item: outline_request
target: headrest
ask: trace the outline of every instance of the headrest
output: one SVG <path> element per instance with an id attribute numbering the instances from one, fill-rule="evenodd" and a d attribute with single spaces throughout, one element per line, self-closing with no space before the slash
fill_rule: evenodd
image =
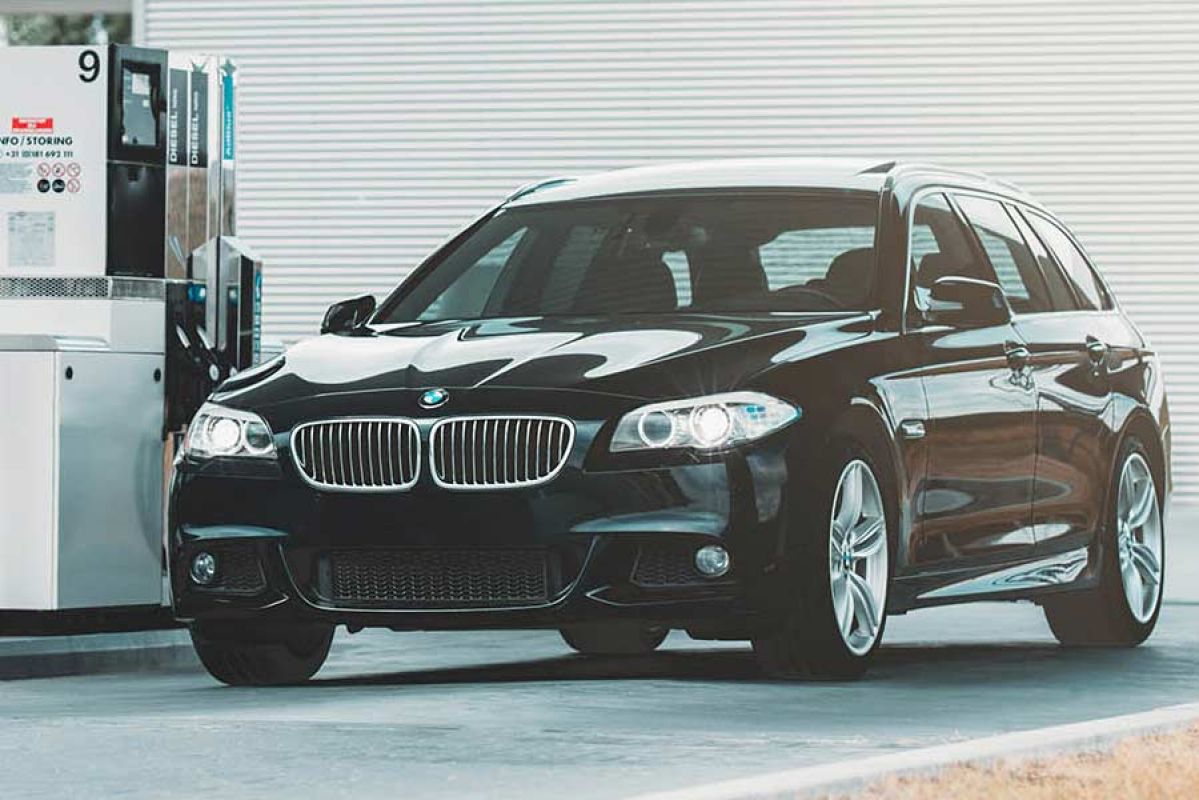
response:
<path id="1" fill-rule="evenodd" d="M 917 272 L 917 284 L 923 287 L 932 287 L 935 282 L 941 278 L 964 273 L 963 266 L 959 261 L 948 254 L 940 252 L 926 254 L 920 261 Z"/>
<path id="2" fill-rule="evenodd" d="M 837 298 L 848 308 L 858 307 L 866 301 L 873 286 L 873 277 L 875 265 L 874 248 L 866 247 L 847 251 L 836 257 L 830 265 L 826 274 L 824 286 L 825 291 Z"/>

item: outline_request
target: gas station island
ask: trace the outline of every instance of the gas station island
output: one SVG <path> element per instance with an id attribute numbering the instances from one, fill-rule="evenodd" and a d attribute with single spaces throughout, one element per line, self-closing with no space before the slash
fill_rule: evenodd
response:
<path id="1" fill-rule="evenodd" d="M 70 616 L 86 625 L 111 613 L 154 614 L 168 604 L 163 553 L 165 489 L 177 443 L 189 420 L 217 382 L 259 359 L 262 262 L 236 238 L 236 77 L 233 63 L 220 57 L 119 46 L 0 48 L 0 234 L 0 632 L 38 632 Z"/>

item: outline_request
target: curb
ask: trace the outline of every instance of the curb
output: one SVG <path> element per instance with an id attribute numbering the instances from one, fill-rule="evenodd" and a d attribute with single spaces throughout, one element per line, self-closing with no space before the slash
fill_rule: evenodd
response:
<path id="1" fill-rule="evenodd" d="M 198 663 L 186 630 L 168 630 L 67 636 L 25 637 L 0 637 L 0 680 L 57 677 L 73 675 L 141 671 L 170 668 L 195 667 Z"/>
<path id="2" fill-rule="evenodd" d="M 1107 748 L 1126 738 L 1174 730 L 1199 721 L 1199 702 L 1166 707 L 1147 712 L 1018 732 L 899 752 L 852 761 L 837 762 L 675 790 L 638 795 L 631 800 L 763 800 L 769 798 L 799 798 L 859 791 L 885 777 L 933 772 L 946 767 L 966 763 L 990 763 L 1007 759 L 1019 759 Z"/>

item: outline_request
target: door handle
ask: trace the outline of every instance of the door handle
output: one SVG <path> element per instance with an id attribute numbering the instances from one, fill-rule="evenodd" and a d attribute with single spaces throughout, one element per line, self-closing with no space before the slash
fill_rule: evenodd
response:
<path id="1" fill-rule="evenodd" d="M 1103 365 L 1106 361 L 1110 349 L 1108 345 L 1093 336 L 1088 336 L 1086 342 L 1086 348 L 1091 362 L 1097 366 Z"/>
<path id="2" fill-rule="evenodd" d="M 1021 344 L 1013 342 L 1008 342 L 1005 346 L 1005 355 L 1009 366 L 1013 371 L 1022 372 L 1029 365 L 1031 358 L 1031 351 L 1025 346 Z"/>

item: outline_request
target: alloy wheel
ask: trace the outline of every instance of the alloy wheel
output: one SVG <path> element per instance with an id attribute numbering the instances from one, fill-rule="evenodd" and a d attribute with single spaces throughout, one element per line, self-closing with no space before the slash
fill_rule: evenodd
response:
<path id="1" fill-rule="evenodd" d="M 1137 623 L 1146 623 L 1156 611 L 1161 592 L 1163 568 L 1162 564 L 1163 528 L 1157 493 L 1151 469 L 1142 455 L 1134 452 L 1126 459 L 1119 482 L 1117 506 L 1117 547 L 1120 572 L 1125 596 L 1130 611 Z"/>
<path id="2" fill-rule="evenodd" d="M 864 460 L 856 459 L 846 465 L 837 484 L 830 523 L 829 558 L 833 608 L 843 641 L 851 652 L 859 656 L 866 654 L 874 645 L 883 625 L 888 579 L 888 552 L 885 508 L 878 482 L 868 464 Z"/>

